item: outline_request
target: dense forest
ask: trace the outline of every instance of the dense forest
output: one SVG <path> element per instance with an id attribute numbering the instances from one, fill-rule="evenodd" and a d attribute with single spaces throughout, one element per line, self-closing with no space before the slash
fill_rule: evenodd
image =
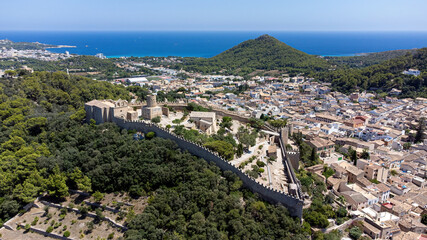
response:
<path id="1" fill-rule="evenodd" d="M 85 112 L 82 108 L 84 102 L 98 98 L 129 98 L 128 92 L 123 87 L 111 87 L 111 84 L 104 82 L 97 82 L 86 78 L 71 76 L 60 72 L 54 73 L 38 72 L 31 75 L 25 75 L 18 78 L 1 79 L 0 88 L 0 179 L 0 223 L 11 217 L 19 211 L 22 205 L 29 202 L 42 192 L 50 191 L 55 195 L 59 192 L 64 174 L 52 170 L 53 165 L 48 168 L 40 168 L 41 159 L 57 156 L 56 149 L 52 148 L 52 141 L 61 129 L 66 132 L 71 123 L 80 126 L 80 123 L 85 116 Z M 77 182 L 84 179 L 83 175 Z M 71 181 L 71 185 L 78 183 Z"/>
<path id="2" fill-rule="evenodd" d="M 276 70 L 285 71 L 291 73 L 312 72 L 323 71 L 328 69 L 330 65 L 326 60 L 305 53 L 295 49 L 276 39 L 268 35 L 263 35 L 258 38 L 246 41 L 218 55 L 211 58 L 185 58 L 184 63 L 176 65 L 176 68 L 191 71 L 208 73 L 217 72 L 224 72 L 232 74 L 245 75 L 249 74 L 257 70 Z"/>
<path id="3" fill-rule="evenodd" d="M 418 49 L 407 49 L 403 50 L 395 50 L 382 52 L 372 53 L 363 53 L 359 55 L 355 56 L 341 56 L 337 57 L 325 56 L 324 59 L 328 60 L 331 65 L 338 65 L 338 67 L 357 68 L 362 68 L 381 63 L 388 60 L 406 55 L 407 53 L 411 54 L 415 53 Z"/>
<path id="4" fill-rule="evenodd" d="M 217 167 L 178 149 L 174 142 L 158 138 L 147 140 L 134 140 L 132 131 L 121 130 L 112 123 L 98 125 L 84 123 L 85 113 L 82 107 L 84 102 L 92 99 L 117 98 L 127 99 L 129 95 L 125 89 L 105 82 L 100 82 L 59 72 L 55 73 L 39 72 L 17 78 L 1 79 L 0 100 L 0 118 L 1 122 L 0 149 L 0 224 L 19 212 L 22 206 L 44 192 L 54 198 L 60 199 L 66 197 L 69 189 L 78 189 L 86 191 L 117 192 L 126 191 L 135 197 L 149 196 L 148 205 L 142 214 L 127 219 L 129 230 L 126 234 L 126 239 L 306 239 L 310 233 L 309 229 L 301 227 L 299 220 L 290 217 L 285 207 L 268 204 L 243 187 L 237 176 L 229 172 L 223 172 Z M 339 239 L 339 234 L 335 232 L 327 235 L 324 239 Z"/>
<path id="5" fill-rule="evenodd" d="M 356 90 L 388 91 L 393 88 L 402 89 L 402 97 L 415 97 L 422 96 L 427 97 L 427 48 L 418 49 L 414 54 L 409 54 L 383 62 L 382 63 L 359 69 L 339 69 L 335 71 L 326 72 L 315 75 L 318 80 L 322 81 L 331 82 L 334 89 L 344 93 L 349 93 Z M 410 68 L 415 68 L 420 70 L 423 73 L 419 76 L 405 75 L 401 73 Z"/>

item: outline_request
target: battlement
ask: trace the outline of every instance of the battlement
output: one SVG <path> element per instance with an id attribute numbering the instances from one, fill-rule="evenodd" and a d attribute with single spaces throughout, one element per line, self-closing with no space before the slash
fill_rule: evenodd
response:
<path id="1" fill-rule="evenodd" d="M 238 168 L 223 158 L 217 153 L 197 143 L 187 140 L 182 137 L 177 135 L 168 129 L 160 126 L 154 123 L 148 123 L 140 120 L 128 121 L 124 119 L 114 117 L 112 121 L 120 127 L 129 130 L 133 129 L 145 133 L 152 132 L 156 133 L 156 136 L 171 140 L 177 143 L 178 147 L 187 151 L 196 156 L 204 159 L 209 162 L 214 162 L 222 171 L 230 171 L 239 176 L 245 186 L 259 195 L 262 199 L 275 204 L 281 204 L 288 208 L 291 215 L 301 218 L 302 216 L 302 208 L 303 202 L 299 190 L 296 195 L 291 195 L 279 190 L 270 187 L 258 182 L 247 174 L 243 172 Z"/>

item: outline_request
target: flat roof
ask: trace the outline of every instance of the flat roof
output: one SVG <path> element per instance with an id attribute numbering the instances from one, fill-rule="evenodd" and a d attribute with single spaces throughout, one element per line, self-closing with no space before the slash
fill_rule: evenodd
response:
<path id="1" fill-rule="evenodd" d="M 190 118 L 194 117 L 199 118 L 215 118 L 215 112 L 198 112 L 194 111 L 190 113 Z"/>

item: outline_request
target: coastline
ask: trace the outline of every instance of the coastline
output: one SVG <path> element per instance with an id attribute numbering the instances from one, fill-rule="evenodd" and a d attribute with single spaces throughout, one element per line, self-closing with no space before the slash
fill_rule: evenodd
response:
<path id="1" fill-rule="evenodd" d="M 55 45 L 57 46 L 47 47 L 45 48 L 48 49 L 54 49 L 57 48 L 55 49 L 62 48 L 77 48 L 77 46 L 65 45 Z"/>

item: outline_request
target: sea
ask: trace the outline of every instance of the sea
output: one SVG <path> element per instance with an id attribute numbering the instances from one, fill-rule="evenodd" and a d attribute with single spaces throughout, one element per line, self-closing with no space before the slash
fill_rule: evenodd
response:
<path id="1" fill-rule="evenodd" d="M 108 57 L 136 56 L 134 57 L 153 56 L 212 57 L 246 40 L 256 38 L 261 35 L 268 34 L 297 49 L 310 54 L 325 56 L 352 56 L 364 53 L 403 49 L 409 49 L 427 47 L 427 32 L 292 32 L 284 31 L 280 32 L 242 31 L 135 31 L 128 32 L 124 31 L 86 31 L 82 32 L 72 31 L 0 31 L 0 39 L 7 39 L 17 42 L 38 42 L 57 45 L 68 45 L 75 46 L 75 48 L 66 48 L 50 49 L 50 51 L 61 53 L 68 51 L 73 54 L 86 55 L 93 55 L 101 53 Z"/>

